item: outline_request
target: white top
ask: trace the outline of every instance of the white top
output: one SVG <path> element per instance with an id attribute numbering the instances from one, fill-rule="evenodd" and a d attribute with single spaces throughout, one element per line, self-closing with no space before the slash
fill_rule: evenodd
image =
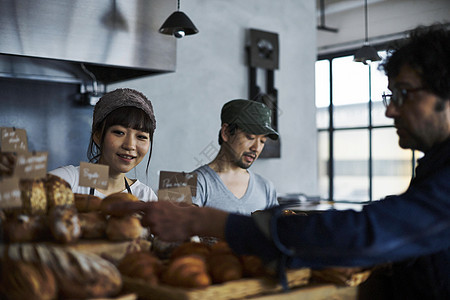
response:
<path id="1" fill-rule="evenodd" d="M 68 165 L 68 166 L 61 167 L 51 171 L 49 173 L 60 177 L 69 183 L 74 193 L 85 194 L 90 194 L 90 187 L 79 186 L 79 166 Z M 132 194 L 140 200 L 145 201 L 157 201 L 157 197 L 154 191 L 149 187 L 143 183 L 138 180 L 136 180 L 130 187 Z M 103 199 L 108 195 L 106 195 L 94 189 L 94 195 Z M 128 192 L 125 187 L 124 192 Z"/>

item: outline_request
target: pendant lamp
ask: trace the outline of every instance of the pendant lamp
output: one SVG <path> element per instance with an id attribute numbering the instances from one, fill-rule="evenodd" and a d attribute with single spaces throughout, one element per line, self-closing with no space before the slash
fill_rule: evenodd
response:
<path id="1" fill-rule="evenodd" d="M 368 38 L 368 19 L 367 4 L 367 0 L 365 0 L 364 8 L 365 10 L 365 41 L 363 47 L 358 50 L 355 54 L 354 57 L 354 61 L 357 62 L 361 62 L 366 65 L 368 60 L 370 62 L 375 61 L 380 61 L 381 59 L 378 54 L 376 49 L 373 47 L 369 45 Z"/>
<path id="2" fill-rule="evenodd" d="M 177 38 L 181 38 L 186 35 L 190 35 L 198 33 L 198 30 L 186 14 L 180 11 L 180 1 L 178 0 L 177 10 L 168 17 L 159 30 L 160 33 L 174 36 Z"/>

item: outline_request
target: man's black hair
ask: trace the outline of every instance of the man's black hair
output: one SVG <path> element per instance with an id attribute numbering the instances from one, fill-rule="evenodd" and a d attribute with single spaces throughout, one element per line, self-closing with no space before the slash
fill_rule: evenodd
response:
<path id="1" fill-rule="evenodd" d="M 233 123 L 231 124 L 229 124 L 227 130 L 229 131 L 230 135 L 234 135 L 239 127 L 238 128 L 237 124 Z M 223 141 L 222 137 L 221 136 L 221 130 L 219 130 L 218 139 L 219 146 L 220 145 L 222 145 Z"/>
<path id="2" fill-rule="evenodd" d="M 388 50 L 388 55 L 379 68 L 384 71 L 388 78 L 396 77 L 399 73 L 402 66 L 408 65 L 417 71 L 421 78 L 423 87 L 424 87 L 434 94 L 445 100 L 450 98 L 450 37 L 449 24 L 435 24 L 427 27 L 421 26 L 411 31 L 408 39 L 394 46 Z"/>

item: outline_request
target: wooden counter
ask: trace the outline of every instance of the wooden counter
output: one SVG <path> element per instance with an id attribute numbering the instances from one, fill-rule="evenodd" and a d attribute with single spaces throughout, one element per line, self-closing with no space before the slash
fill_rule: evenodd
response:
<path id="1" fill-rule="evenodd" d="M 357 291 L 358 287 L 339 286 L 331 284 L 312 284 L 309 285 L 292 289 L 286 292 L 282 292 L 274 294 L 251 297 L 247 299 L 270 300 L 332 300 L 357 300 Z"/>

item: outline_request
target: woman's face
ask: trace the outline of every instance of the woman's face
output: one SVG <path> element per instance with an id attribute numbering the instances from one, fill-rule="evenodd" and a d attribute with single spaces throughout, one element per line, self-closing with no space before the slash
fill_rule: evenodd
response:
<path id="1" fill-rule="evenodd" d="M 105 132 L 103 143 L 102 152 L 99 163 L 107 165 L 110 167 L 110 174 L 127 173 L 135 167 L 142 161 L 149 149 L 150 143 L 149 133 L 118 125 L 115 125 L 108 128 Z"/>

